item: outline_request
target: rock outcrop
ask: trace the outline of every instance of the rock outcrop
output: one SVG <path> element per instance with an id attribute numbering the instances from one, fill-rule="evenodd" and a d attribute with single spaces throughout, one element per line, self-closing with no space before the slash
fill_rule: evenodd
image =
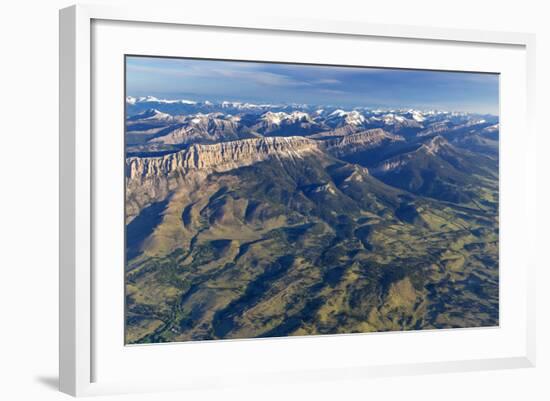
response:
<path id="1" fill-rule="evenodd" d="M 245 130 L 241 132 L 242 128 L 235 119 L 225 116 L 220 113 L 212 113 L 210 114 L 199 114 L 185 118 L 180 124 L 176 124 L 166 129 L 164 134 L 149 140 L 150 144 L 164 144 L 169 145 L 180 144 L 203 143 L 213 143 L 222 141 L 233 140 L 249 137 Z"/>
<path id="2" fill-rule="evenodd" d="M 371 149 L 392 142 L 404 141 L 403 137 L 389 133 L 381 129 L 372 129 L 349 135 L 336 139 L 331 139 L 324 142 L 325 149 L 334 156 L 338 157 L 343 155 Z"/>
<path id="3" fill-rule="evenodd" d="M 316 141 L 301 137 L 268 137 L 264 138 L 254 138 L 208 145 L 192 145 L 187 149 L 160 157 L 133 157 L 126 159 L 128 181 L 142 180 L 152 177 L 165 177 L 175 174 L 184 174 L 190 171 L 222 172 L 259 162 L 271 157 L 284 158 L 301 158 L 304 154 L 319 151 Z"/>
<path id="4" fill-rule="evenodd" d="M 216 172 L 223 172 L 246 166 L 272 158 L 282 159 L 298 159 L 312 154 L 321 152 L 317 142 L 303 137 L 267 137 L 265 138 L 254 138 L 208 145 L 195 144 L 184 150 L 159 157 L 131 157 L 126 160 L 126 185 L 127 217 L 130 221 L 143 207 L 166 198 L 174 189 L 184 184 L 199 181 L 210 174 Z"/>

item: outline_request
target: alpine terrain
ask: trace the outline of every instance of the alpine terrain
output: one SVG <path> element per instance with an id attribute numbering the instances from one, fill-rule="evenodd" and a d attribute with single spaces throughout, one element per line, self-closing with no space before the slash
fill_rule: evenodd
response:
<path id="1" fill-rule="evenodd" d="M 411 109 L 346 108 L 295 104 L 262 104 L 161 99 L 148 96 L 126 98 L 126 343 L 140 343 L 407 330 L 493 326 L 499 324 L 498 116 Z"/>

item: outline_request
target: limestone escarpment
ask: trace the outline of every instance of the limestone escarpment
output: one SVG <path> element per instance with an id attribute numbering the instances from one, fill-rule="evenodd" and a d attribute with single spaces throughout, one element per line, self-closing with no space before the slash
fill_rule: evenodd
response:
<path id="1" fill-rule="evenodd" d="M 207 145 L 193 145 L 186 149 L 178 152 L 159 157 L 129 157 L 126 162 L 127 170 L 127 178 L 130 182 L 136 180 L 142 180 L 154 177 L 162 177 L 174 174 L 180 174 L 192 171 L 204 171 L 221 172 L 248 165 L 271 157 L 286 158 L 299 158 L 308 153 L 319 151 L 316 142 L 303 137 L 270 137 L 266 138 L 257 138 Z"/>
<path id="2" fill-rule="evenodd" d="M 212 172 L 223 172 L 246 166 L 272 158 L 285 159 L 294 159 L 303 157 L 317 152 L 321 152 L 316 141 L 301 137 L 268 137 L 266 138 L 254 138 L 208 145 L 195 144 L 181 151 L 158 157 L 131 157 L 126 160 L 126 184 L 127 218 L 131 219 L 145 206 L 166 198 L 172 190 L 185 183 L 198 182 Z"/>
<path id="3" fill-rule="evenodd" d="M 372 129 L 353 134 L 347 135 L 337 139 L 332 139 L 325 141 L 325 147 L 329 152 L 337 157 L 346 154 L 374 148 L 386 143 L 404 141 L 403 137 L 389 133 L 381 129 Z"/>

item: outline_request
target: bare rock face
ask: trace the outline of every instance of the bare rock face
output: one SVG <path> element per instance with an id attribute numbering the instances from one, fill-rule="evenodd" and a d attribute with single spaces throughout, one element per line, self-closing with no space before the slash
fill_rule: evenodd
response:
<path id="1" fill-rule="evenodd" d="M 137 180 L 143 181 L 153 176 L 168 176 L 174 174 L 181 174 L 195 170 L 214 172 L 226 171 L 264 160 L 270 157 L 287 158 L 300 158 L 307 153 L 318 151 L 316 142 L 303 137 L 269 137 L 265 138 L 255 138 L 208 145 L 193 145 L 182 151 L 159 157 L 142 158 L 138 157 L 127 158 L 127 177 L 130 182 Z"/>
<path id="2" fill-rule="evenodd" d="M 342 137 L 337 139 L 332 139 L 325 142 L 326 149 L 332 154 L 338 157 L 347 154 L 369 149 L 375 148 L 385 143 L 392 142 L 404 141 L 403 137 L 389 133 L 381 129 L 371 129 Z"/>
<path id="3" fill-rule="evenodd" d="M 437 135 L 429 140 L 428 142 L 422 145 L 424 150 L 429 153 L 434 155 L 438 153 L 441 149 L 450 146 L 450 145 L 446 139 L 445 139 L 441 136 Z"/>
<path id="4" fill-rule="evenodd" d="M 181 124 L 176 125 L 164 135 L 151 139 L 149 143 L 174 144 L 184 144 L 200 142 L 205 143 L 214 142 L 224 140 L 237 140 L 241 138 L 240 126 L 238 122 L 217 113 L 213 113 L 206 115 L 197 115 L 186 118 Z"/>
<path id="5" fill-rule="evenodd" d="M 317 139 L 329 139 L 335 137 L 339 137 L 351 135 L 361 132 L 362 128 L 351 124 L 347 124 L 327 131 L 323 131 L 319 133 L 310 136 L 310 138 Z"/>
<path id="6" fill-rule="evenodd" d="M 184 150 L 174 153 L 159 157 L 131 157 L 126 160 L 126 191 L 127 217 L 131 220 L 143 207 L 166 198 L 173 190 L 182 185 L 200 181 L 213 172 L 223 172 L 246 166 L 272 158 L 285 159 L 299 159 L 310 154 L 321 152 L 316 141 L 301 137 L 268 137 L 266 138 L 255 138 L 208 145 L 195 144 Z"/>

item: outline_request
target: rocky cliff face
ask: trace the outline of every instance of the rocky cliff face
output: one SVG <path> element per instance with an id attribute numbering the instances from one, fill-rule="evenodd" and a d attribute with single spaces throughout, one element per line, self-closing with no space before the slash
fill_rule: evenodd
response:
<path id="1" fill-rule="evenodd" d="M 265 138 L 255 138 L 208 145 L 192 145 L 187 149 L 160 157 L 131 157 L 126 160 L 126 181 L 127 217 L 131 220 L 143 207 L 166 198 L 172 190 L 185 183 L 191 184 L 214 172 L 223 172 L 246 166 L 272 158 L 285 159 L 295 159 L 321 152 L 316 141 L 301 137 L 267 137 Z"/>
<path id="2" fill-rule="evenodd" d="M 143 158 L 137 157 L 128 158 L 126 162 L 127 168 L 127 177 L 129 181 L 144 180 L 153 177 L 162 177 L 194 171 L 222 172 L 265 160 L 270 157 L 285 158 L 301 158 L 304 154 L 319 151 L 318 147 L 316 142 L 303 137 L 270 137 L 247 139 L 209 145 L 193 145 L 185 150 L 160 157 Z"/>
<path id="3" fill-rule="evenodd" d="M 433 155 L 437 154 L 442 148 L 450 147 L 450 145 L 448 141 L 441 136 L 437 135 L 422 145 L 424 151 L 425 151 Z"/>
<path id="4" fill-rule="evenodd" d="M 373 129 L 345 136 L 341 138 L 328 140 L 325 143 L 325 147 L 329 152 L 337 157 L 347 154 L 374 148 L 386 143 L 404 141 L 403 137 L 389 133 L 381 129 Z"/>

